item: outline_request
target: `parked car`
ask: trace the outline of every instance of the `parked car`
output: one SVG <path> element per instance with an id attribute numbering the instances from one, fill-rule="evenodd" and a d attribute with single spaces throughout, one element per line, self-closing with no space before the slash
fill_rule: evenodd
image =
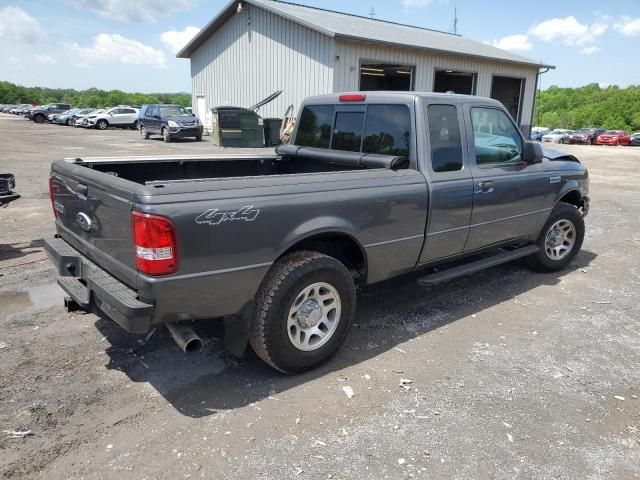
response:
<path id="1" fill-rule="evenodd" d="M 597 137 L 596 144 L 599 145 L 610 145 L 614 146 L 623 145 L 631 145 L 631 137 L 627 131 L 619 130 L 609 130 Z"/>
<path id="2" fill-rule="evenodd" d="M 526 141 L 502 103 L 489 98 L 409 92 L 367 92 L 313 97 L 303 101 L 291 142 L 272 153 L 236 155 L 225 153 L 208 157 L 82 158 L 56 161 L 52 166 L 50 183 L 57 235 L 45 238 L 45 247 L 54 263 L 60 285 L 72 299 L 68 307 L 101 311 L 129 332 L 144 333 L 164 323 L 184 352 L 198 351 L 203 343 L 187 321 L 227 317 L 234 332 L 245 332 L 256 353 L 271 366 L 286 373 L 302 372 L 325 362 L 345 340 L 356 311 L 356 284 L 370 284 L 415 271 L 425 272 L 418 282 L 425 287 L 519 258 L 536 271 L 558 271 L 568 266 L 581 248 L 589 206 L 587 169 L 572 155 L 543 148 L 540 144 Z"/>
<path id="3" fill-rule="evenodd" d="M 564 129 L 556 129 L 546 134 L 542 138 L 542 142 L 547 143 L 565 143 L 565 137 L 573 131 Z"/>
<path id="4" fill-rule="evenodd" d="M 32 108 L 34 108 L 34 106 L 30 104 L 22 104 L 10 109 L 9 112 L 10 113 L 17 115 L 22 115 L 26 114 L 26 112 Z"/>
<path id="5" fill-rule="evenodd" d="M 59 114 L 71 109 L 71 105 L 58 103 L 55 103 L 33 108 L 29 110 L 27 114 L 28 118 L 36 123 L 43 123 L 48 120 L 49 115 L 55 114 Z"/>
<path id="6" fill-rule="evenodd" d="M 13 201 L 17 200 L 21 196 L 15 192 L 15 178 L 13 174 L 9 173 L 0 174 L 0 207 L 4 207 Z"/>
<path id="7" fill-rule="evenodd" d="M 598 136 L 605 132 L 605 129 L 591 127 L 589 128 L 583 128 L 579 130 L 570 136 L 568 143 L 574 143 L 589 144 L 594 145 Z"/>
<path id="8" fill-rule="evenodd" d="M 536 127 L 535 126 L 530 135 L 530 140 L 540 142 L 542 139 L 542 137 L 550 132 L 550 129 Z"/>
<path id="9" fill-rule="evenodd" d="M 84 128 L 88 127 L 88 117 L 92 115 L 98 115 L 104 113 L 107 109 L 90 109 L 90 111 L 84 114 L 78 114 L 75 119 L 72 125 L 76 127 L 84 127 Z"/>
<path id="10" fill-rule="evenodd" d="M 81 115 L 85 115 L 89 113 L 93 112 L 93 108 L 73 108 L 55 117 L 54 123 L 61 125 L 73 125 L 78 117 Z"/>
<path id="11" fill-rule="evenodd" d="M 138 129 L 138 110 L 128 106 L 117 106 L 98 113 L 94 112 L 87 117 L 87 127 L 104 130 L 110 127 Z"/>
<path id="12" fill-rule="evenodd" d="M 149 104 L 142 107 L 139 114 L 140 133 L 143 139 L 147 139 L 154 134 L 162 135 L 165 142 L 170 142 L 174 139 L 179 138 L 193 137 L 197 141 L 201 141 L 203 133 L 203 126 L 198 118 L 184 107 L 177 105 Z"/>
<path id="13" fill-rule="evenodd" d="M 635 133 L 631 134 L 631 145 L 634 146 L 640 146 L 640 132 Z"/>

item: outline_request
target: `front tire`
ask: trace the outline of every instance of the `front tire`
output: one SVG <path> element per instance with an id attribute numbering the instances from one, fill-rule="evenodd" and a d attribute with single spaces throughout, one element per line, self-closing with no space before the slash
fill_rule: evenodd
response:
<path id="1" fill-rule="evenodd" d="M 164 142 L 166 143 L 170 143 L 172 140 L 170 133 L 167 127 L 162 129 L 162 134 Z"/>
<path id="2" fill-rule="evenodd" d="M 202 135 L 198 135 L 195 137 L 195 141 L 197 142 L 201 142 L 203 138 Z"/>
<path id="3" fill-rule="evenodd" d="M 554 272 L 566 268 L 580 250 L 584 239 L 585 229 L 584 220 L 579 210 L 575 206 L 561 201 L 554 209 L 539 235 L 536 244 L 541 248 L 538 253 L 524 258 L 525 264 L 534 271 L 541 272 Z"/>
<path id="4" fill-rule="evenodd" d="M 44 115 L 40 114 L 36 115 L 35 115 L 33 120 L 34 120 L 35 123 L 41 124 L 45 122 L 45 118 Z"/>
<path id="5" fill-rule="evenodd" d="M 106 130 L 108 127 L 108 123 L 106 120 L 102 119 L 96 123 L 96 128 L 100 130 Z"/>
<path id="6" fill-rule="evenodd" d="M 314 368 L 329 360 L 344 341 L 355 315 L 356 291 L 353 279 L 346 267 L 336 259 L 317 252 L 299 251 L 277 260 L 263 281 L 256 297 L 255 309 L 250 330 L 250 342 L 257 355 L 274 368 L 284 373 L 295 374 Z"/>

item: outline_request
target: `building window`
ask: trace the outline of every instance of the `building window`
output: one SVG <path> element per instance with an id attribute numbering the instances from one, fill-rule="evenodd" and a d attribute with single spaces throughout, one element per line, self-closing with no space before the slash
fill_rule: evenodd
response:
<path id="1" fill-rule="evenodd" d="M 520 123 L 520 116 L 521 106 L 524 90 L 524 80 L 520 78 L 516 78 L 501 76 L 494 76 L 493 79 L 491 91 L 491 98 L 498 100 L 502 103 L 509 112 L 514 120 L 518 123 Z"/>
<path id="2" fill-rule="evenodd" d="M 413 78 L 415 67 L 406 65 L 396 65 L 373 63 L 362 63 L 360 69 L 360 91 L 409 91 L 413 90 Z"/>
<path id="3" fill-rule="evenodd" d="M 436 70 L 435 75 L 433 92 L 444 93 L 451 92 L 457 94 L 462 94 L 475 95 L 476 91 L 477 77 L 477 73 L 456 71 L 452 70 Z"/>

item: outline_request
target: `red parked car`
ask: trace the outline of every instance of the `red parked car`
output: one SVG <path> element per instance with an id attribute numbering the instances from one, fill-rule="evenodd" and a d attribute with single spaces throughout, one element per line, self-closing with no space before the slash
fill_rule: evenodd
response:
<path id="1" fill-rule="evenodd" d="M 631 137 L 627 131 L 617 130 L 609 130 L 597 137 L 596 143 L 598 145 L 615 145 L 613 146 L 622 145 L 630 145 L 631 141 Z"/>

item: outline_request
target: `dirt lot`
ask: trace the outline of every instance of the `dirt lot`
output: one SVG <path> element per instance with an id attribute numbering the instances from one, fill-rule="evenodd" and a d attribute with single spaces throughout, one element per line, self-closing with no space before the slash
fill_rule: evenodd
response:
<path id="1" fill-rule="evenodd" d="M 33 435 L 17 440 L 0 435 L 0 474 L 6 479 L 332 478 L 337 479 L 367 478 L 626 479 L 640 476 L 640 148 L 566 146 L 591 169 L 592 205 L 584 248 L 568 270 L 557 274 L 533 274 L 517 262 L 433 288 L 419 288 L 411 276 L 360 291 L 357 322 L 340 354 L 322 369 L 296 377 L 281 376 L 261 363 L 253 353 L 237 360 L 224 352 L 217 322 L 199 329 L 206 344 L 203 353 L 185 357 L 162 330 L 145 343 L 144 337 L 126 334 L 109 321 L 90 314 L 67 314 L 40 241 L 54 225 L 46 186 L 50 161 L 68 156 L 211 152 L 210 143 L 142 141 L 134 131 L 87 131 L 50 125 L 37 125 L 13 116 L 0 115 L 0 171 L 15 172 L 23 198 L 0 211 L 0 430 L 31 430 Z M 400 378 L 413 380 L 408 389 L 399 387 Z M 349 400 L 342 389 L 350 386 L 356 394 Z"/>

